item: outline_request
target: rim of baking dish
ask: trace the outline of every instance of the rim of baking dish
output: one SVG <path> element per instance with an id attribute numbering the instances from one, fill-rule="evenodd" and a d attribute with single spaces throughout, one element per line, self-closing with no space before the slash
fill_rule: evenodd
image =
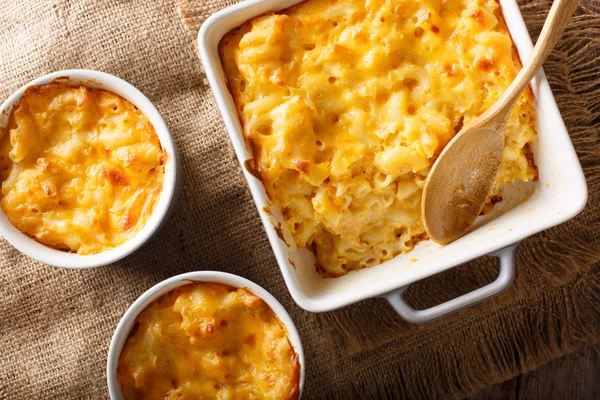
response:
<path id="1" fill-rule="evenodd" d="M 63 81 L 111 91 L 129 101 L 144 113 L 154 127 L 163 149 L 167 155 L 163 186 L 158 202 L 146 224 L 135 236 L 119 246 L 96 254 L 84 255 L 57 250 L 36 241 L 11 224 L 3 210 L 0 207 L 0 234 L 13 246 L 22 253 L 38 261 L 52 266 L 75 269 L 82 269 L 103 266 L 123 258 L 132 253 L 146 243 L 158 229 L 167 215 L 176 193 L 178 164 L 176 148 L 167 126 L 154 104 L 139 90 L 124 80 L 108 73 L 92 70 L 74 69 L 54 72 L 40 77 L 24 85 L 9 97 L 0 107 L 0 126 L 6 126 L 13 108 L 28 87 L 35 85 L 41 85 L 50 83 L 54 81 Z"/>
<path id="2" fill-rule="evenodd" d="M 177 275 L 156 284 L 141 295 L 127 310 L 117 325 L 110 344 L 107 361 L 107 382 L 111 399 L 116 400 L 121 400 L 123 397 L 117 375 L 118 358 L 138 315 L 152 302 L 162 295 L 177 287 L 192 283 L 201 282 L 219 283 L 248 290 L 265 301 L 274 312 L 287 330 L 288 337 L 298 357 L 300 366 L 299 389 L 299 399 L 302 394 L 305 377 L 305 358 L 300 336 L 293 320 L 282 304 L 266 290 L 259 285 L 243 277 L 229 273 L 217 271 L 196 271 Z"/>

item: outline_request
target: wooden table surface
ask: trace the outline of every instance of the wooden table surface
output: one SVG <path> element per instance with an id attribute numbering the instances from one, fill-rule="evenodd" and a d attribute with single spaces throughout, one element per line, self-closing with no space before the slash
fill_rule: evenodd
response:
<path id="1" fill-rule="evenodd" d="M 468 400 L 544 400 L 548 399 L 583 400 L 595 400 L 600 399 L 600 345 L 583 348 L 569 356 L 557 359 L 529 373 L 521 375 L 503 383 L 491 386 Z"/>

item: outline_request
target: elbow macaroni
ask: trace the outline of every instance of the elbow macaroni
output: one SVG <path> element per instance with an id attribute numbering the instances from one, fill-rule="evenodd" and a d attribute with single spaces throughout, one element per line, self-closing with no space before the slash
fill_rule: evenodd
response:
<path id="1" fill-rule="evenodd" d="M 298 247 L 313 248 L 320 270 L 330 276 L 340 276 L 351 270 L 375 265 L 411 250 L 416 242 L 426 237 L 420 214 L 420 202 L 424 181 L 437 156 L 458 130 L 493 104 L 516 76 L 520 64 L 496 0 L 400 0 L 336 1 L 310 0 L 286 10 L 256 18 L 227 34 L 220 43 L 220 52 L 228 82 L 243 126 L 245 136 L 253 148 L 257 166 L 269 197 L 280 208 Z M 535 137 L 533 98 L 529 90 L 524 93 L 512 112 L 506 132 L 506 145 L 500 172 L 489 201 L 499 199 L 504 184 L 519 179 L 527 182 L 538 177 L 530 149 Z"/>

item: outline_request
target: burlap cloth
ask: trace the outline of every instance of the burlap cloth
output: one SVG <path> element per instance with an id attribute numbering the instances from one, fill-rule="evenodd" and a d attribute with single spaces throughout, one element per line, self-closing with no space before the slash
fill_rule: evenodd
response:
<path id="1" fill-rule="evenodd" d="M 0 5 L 0 99 L 4 99 L 23 84 L 42 74 L 66 68 L 91 68 L 117 74 L 142 90 L 160 109 L 181 151 L 183 163 L 183 188 L 179 205 L 165 229 L 149 245 L 121 262 L 94 270 L 76 271 L 48 267 L 23 256 L 2 239 L 0 249 L 0 399 L 106 398 L 105 365 L 110 338 L 123 312 L 143 291 L 161 280 L 186 271 L 217 269 L 242 275 L 262 285 L 283 303 L 297 324 L 306 350 L 307 368 L 305 398 L 373 399 L 378 398 L 456 398 L 468 395 L 600 339 L 600 147 L 598 126 L 600 122 L 600 8 L 597 0 L 584 0 L 566 34 L 544 67 L 586 173 L 591 195 L 586 209 L 575 219 L 526 240 L 517 248 L 518 276 L 509 292 L 478 306 L 424 327 L 403 322 L 383 299 L 374 299 L 334 312 L 313 315 L 298 308 L 287 292 L 209 90 L 202 75 L 193 40 L 200 23 L 209 15 L 229 4 L 231 0 L 132 1 L 122 0 L 1 0 Z M 411 287 L 409 295 L 415 307 L 433 305 L 492 280 L 498 270 L 489 259 L 483 259 Z M 521 3 L 523 14 L 532 35 L 537 37 L 551 2 L 547 0 Z"/>

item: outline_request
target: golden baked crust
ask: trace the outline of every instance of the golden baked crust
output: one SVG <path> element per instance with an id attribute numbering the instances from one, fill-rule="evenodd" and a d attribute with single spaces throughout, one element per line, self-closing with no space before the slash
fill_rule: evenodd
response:
<path id="1" fill-rule="evenodd" d="M 358 0 L 311 0 L 286 10 L 256 18 L 227 34 L 220 43 L 220 52 L 226 75 L 247 139 L 253 148 L 257 167 L 269 197 L 281 211 L 298 247 L 314 249 L 320 270 L 331 276 L 343 275 L 350 270 L 376 265 L 412 248 L 416 242 L 426 236 L 420 216 L 420 202 L 424 180 L 439 153 L 461 127 L 490 107 L 515 77 L 520 64 L 497 2 L 493 0 L 374 0 L 366 3 Z M 526 91 L 513 110 L 506 132 L 506 146 L 499 176 L 489 200 L 498 200 L 504 184 L 517 180 L 530 181 L 538 175 L 529 149 L 535 137 L 535 115 L 531 91 Z"/>
<path id="2" fill-rule="evenodd" d="M 45 245 L 82 254 L 93 254 L 116 247 L 131 238 L 145 225 L 162 191 L 165 155 L 153 127 L 145 115 L 128 101 L 112 92 L 80 86 L 71 86 L 65 83 L 52 83 L 45 85 L 29 87 L 11 113 L 8 125 L 0 141 L 0 178 L 2 182 L 1 206 L 11 223 L 20 230 Z"/>
<path id="3" fill-rule="evenodd" d="M 299 378 L 300 366 L 297 355 L 289 341 L 285 327 L 264 301 L 247 290 L 214 283 L 193 283 L 172 290 L 149 305 L 137 318 L 133 329 L 120 355 L 117 371 L 118 379 L 126 399 L 238 399 L 277 400 L 296 399 L 299 394 Z"/>

